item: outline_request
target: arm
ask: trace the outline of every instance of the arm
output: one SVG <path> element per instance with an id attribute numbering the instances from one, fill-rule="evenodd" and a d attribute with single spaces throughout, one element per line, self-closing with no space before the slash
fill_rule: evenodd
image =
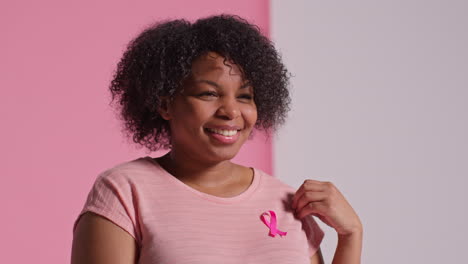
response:
<path id="1" fill-rule="evenodd" d="M 356 236 L 339 236 L 338 241 L 337 249 L 336 249 L 332 264 L 347 263 L 360 263 L 360 256 L 362 244 L 362 234 L 356 234 Z M 315 254 L 311 258 L 311 264 L 324 264 L 323 258 L 320 247 Z"/>
<path id="2" fill-rule="evenodd" d="M 71 258 L 71 264 L 135 264 L 138 258 L 138 248 L 135 239 L 129 234 L 118 226 L 105 218 L 93 213 L 88 212 L 82 215 L 78 223 L 74 233 Z"/>
<path id="3" fill-rule="evenodd" d="M 312 256 L 310 260 L 311 260 L 310 264 L 324 264 L 323 256 L 322 255 L 321 250 L 322 249 L 318 248 L 317 252 Z"/>
<path id="4" fill-rule="evenodd" d="M 359 264 L 361 257 L 363 233 L 363 228 L 360 220 L 357 214 L 338 189 L 331 182 L 323 182 L 312 180 L 306 180 L 297 191 L 293 198 L 293 202 L 292 207 L 295 209 L 296 215 L 300 220 L 309 215 L 313 215 L 317 217 L 325 223 L 336 230 L 338 237 L 338 243 L 333 260 L 332 264 Z"/>
<path id="5" fill-rule="evenodd" d="M 360 263 L 362 246 L 362 232 L 357 233 L 350 235 L 344 236 L 338 235 L 338 243 L 337 248 L 335 252 L 332 264 L 351 263 Z"/>

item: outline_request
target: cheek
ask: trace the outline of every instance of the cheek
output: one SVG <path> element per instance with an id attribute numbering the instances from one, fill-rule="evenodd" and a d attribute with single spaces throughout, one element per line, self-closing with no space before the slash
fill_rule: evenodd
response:
<path id="1" fill-rule="evenodd" d="M 210 104 L 190 101 L 189 99 L 185 102 L 175 107 L 176 111 L 173 120 L 180 126 L 186 127 L 192 129 L 197 129 L 198 126 L 201 125 L 212 116 L 216 109 L 212 106 Z"/>
<path id="2" fill-rule="evenodd" d="M 206 103 L 200 103 L 196 104 L 190 105 L 190 109 L 185 113 L 187 117 L 186 119 L 189 119 L 188 122 L 200 123 L 204 123 L 208 120 L 214 115 L 216 111 L 216 107 L 210 104 Z"/>
<path id="3" fill-rule="evenodd" d="M 251 106 L 245 109 L 244 108 L 243 114 L 246 121 L 252 126 L 256 123 L 258 116 L 257 110 L 255 106 L 256 105 L 252 106 Z"/>

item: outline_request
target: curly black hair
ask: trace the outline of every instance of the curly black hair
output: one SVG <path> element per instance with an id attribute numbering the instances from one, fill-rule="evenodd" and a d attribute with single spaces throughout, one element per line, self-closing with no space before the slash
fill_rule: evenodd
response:
<path id="1" fill-rule="evenodd" d="M 183 81 L 191 72 L 191 65 L 196 58 L 209 52 L 215 52 L 223 56 L 227 60 L 238 65 L 254 89 L 254 100 L 257 108 L 258 118 L 254 127 L 268 131 L 274 130 L 285 121 L 286 114 L 289 110 L 290 98 L 288 88 L 290 75 L 283 64 L 280 56 L 269 39 L 262 35 L 258 27 L 237 16 L 224 14 L 196 20 L 193 24 L 183 19 L 159 22 L 146 29 L 128 44 L 127 48 L 121 60 L 118 64 L 109 88 L 112 95 L 111 105 L 117 97 L 118 104 L 117 108 L 120 119 L 124 122 L 124 131 L 134 142 L 143 146 L 152 151 L 170 147 L 170 130 L 168 122 L 159 115 L 158 111 L 161 102 L 159 97 L 166 96 L 173 97 L 176 91 L 180 88 Z"/>

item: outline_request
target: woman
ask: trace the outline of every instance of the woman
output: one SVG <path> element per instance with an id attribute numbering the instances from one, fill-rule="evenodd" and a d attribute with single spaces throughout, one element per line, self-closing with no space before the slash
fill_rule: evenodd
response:
<path id="1" fill-rule="evenodd" d="M 117 97 L 126 130 L 133 140 L 152 151 L 162 148 L 171 149 L 166 155 L 157 158 L 145 157 L 120 164 L 100 174 L 89 194 L 84 208 L 75 222 L 72 255 L 72 263 L 251 263 L 323 263 L 319 246 L 324 234 L 312 216 L 316 216 L 336 230 L 339 238 L 333 263 L 360 263 L 362 225 L 357 215 L 338 190 L 331 183 L 308 180 L 296 191 L 289 186 L 257 169 L 235 164 L 230 161 L 256 128 L 272 131 L 284 121 L 289 102 L 288 74 L 271 42 L 259 33 L 257 28 L 238 17 L 223 15 L 198 20 L 194 24 L 181 20 L 160 23 L 147 29 L 131 42 L 119 65 L 110 87 L 114 101 Z"/>

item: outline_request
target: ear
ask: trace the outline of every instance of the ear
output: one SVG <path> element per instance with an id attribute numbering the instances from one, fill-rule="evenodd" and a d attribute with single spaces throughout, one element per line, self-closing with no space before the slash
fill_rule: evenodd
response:
<path id="1" fill-rule="evenodd" d="M 164 97 L 160 97 L 160 105 L 158 109 L 158 113 L 160 114 L 162 118 L 166 120 L 170 120 L 172 118 L 170 108 L 170 98 L 167 96 L 162 96 Z"/>

